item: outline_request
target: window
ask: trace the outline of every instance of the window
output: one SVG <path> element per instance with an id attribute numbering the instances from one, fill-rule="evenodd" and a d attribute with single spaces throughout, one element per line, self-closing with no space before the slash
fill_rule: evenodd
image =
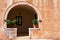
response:
<path id="1" fill-rule="evenodd" d="M 17 19 L 16 25 L 18 26 L 22 26 L 22 16 L 16 16 L 16 21 Z"/>

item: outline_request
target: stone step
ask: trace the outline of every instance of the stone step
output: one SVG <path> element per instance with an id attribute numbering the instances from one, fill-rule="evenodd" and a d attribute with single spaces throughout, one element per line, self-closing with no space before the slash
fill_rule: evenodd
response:
<path id="1" fill-rule="evenodd" d="M 20 36 L 22 37 L 17 37 L 17 39 L 24 39 L 22 38 L 26 39 L 30 37 L 28 36 Z"/>
<path id="2" fill-rule="evenodd" d="M 18 40 L 60 40 L 58 39 L 26 39 L 22 38 L 24 39 L 15 39 Z"/>
<path id="3" fill-rule="evenodd" d="M 20 36 L 22 37 L 18 37 L 14 40 L 29 40 L 29 36 Z"/>
<path id="4" fill-rule="evenodd" d="M 18 37 L 14 40 L 60 40 L 58 39 L 32 39 L 34 38 L 30 39 L 29 36 L 24 36 L 22 37 Z"/>

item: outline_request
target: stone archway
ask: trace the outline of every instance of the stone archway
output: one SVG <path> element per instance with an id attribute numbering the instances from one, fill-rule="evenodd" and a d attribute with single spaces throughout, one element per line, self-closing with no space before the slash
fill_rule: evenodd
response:
<path id="1" fill-rule="evenodd" d="M 8 17 L 9 13 L 12 14 L 9 12 L 12 12 L 14 9 L 18 7 L 19 10 L 19 5 L 21 7 L 30 9 L 29 13 L 30 12 L 33 12 L 37 14 L 38 22 L 41 18 L 40 12 L 37 10 L 37 8 L 31 4 L 27 2 L 17 2 L 13 4 L 8 7 L 5 13 L 4 20 L 7 20 L 9 16 Z M 29 15 L 31 16 L 30 13 Z M 32 14 L 32 16 L 33 16 L 33 15 Z M 12 17 L 13 17 L 13 16 L 12 15 Z M 6 23 L 5 24 L 6 26 Z M 40 24 L 40 23 L 39 22 L 39 24 Z M 39 28 L 39 25 L 38 26 Z M 19 27 L 18 26 L 18 28 L 19 28 Z M 19 32 L 19 31 L 18 30 L 18 32 Z M 11 11 L 11 10 L 12 10 L 12 11 Z"/>

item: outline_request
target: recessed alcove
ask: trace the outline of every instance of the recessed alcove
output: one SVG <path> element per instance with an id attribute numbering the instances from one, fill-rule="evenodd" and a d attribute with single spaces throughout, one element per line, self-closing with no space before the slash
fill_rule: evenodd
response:
<path id="1" fill-rule="evenodd" d="M 14 25 L 6 25 L 7 26 L 7 28 L 17 28 L 17 36 L 28 36 L 29 35 L 29 28 L 33 28 L 32 20 L 33 20 L 33 18 L 36 18 L 39 21 L 39 20 L 41 16 L 39 14 L 40 14 L 36 7 L 31 4 L 27 2 L 17 2 L 9 6 L 6 11 L 5 17 L 4 20 L 9 20 L 9 19 L 13 19 L 16 20 L 16 18 L 17 16 L 20 16 L 22 21 L 21 21 L 21 25 L 18 26 L 18 25 L 16 25 L 16 23 Z M 38 24 L 38 28 L 39 28 L 39 24 Z M 39 15 L 39 16 L 38 15 Z M 38 23 L 39 23 L 39 22 Z"/>

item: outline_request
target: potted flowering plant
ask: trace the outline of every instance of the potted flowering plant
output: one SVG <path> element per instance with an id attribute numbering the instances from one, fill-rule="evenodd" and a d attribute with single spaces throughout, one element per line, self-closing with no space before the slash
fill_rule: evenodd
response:
<path id="1" fill-rule="evenodd" d="M 38 23 L 37 19 L 33 19 L 32 21 L 33 25 L 34 28 L 38 28 Z"/>

